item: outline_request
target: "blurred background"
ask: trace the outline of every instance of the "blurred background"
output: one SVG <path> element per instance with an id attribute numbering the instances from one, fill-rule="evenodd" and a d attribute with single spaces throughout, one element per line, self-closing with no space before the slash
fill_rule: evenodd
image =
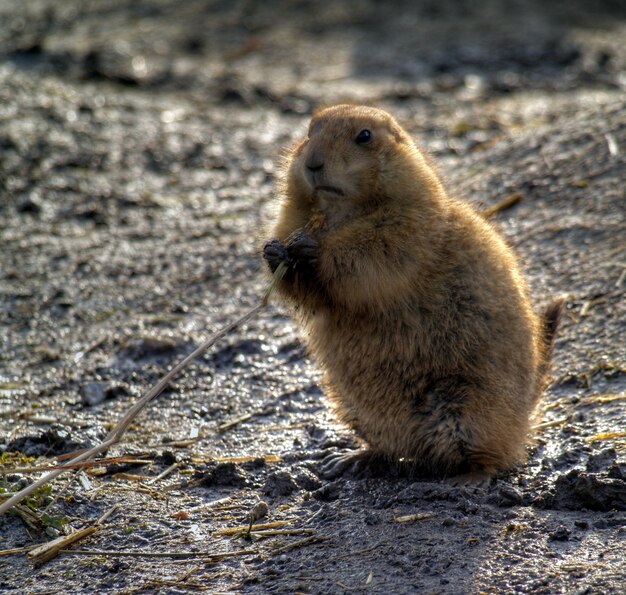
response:
<path id="1" fill-rule="evenodd" d="M 316 102 L 341 98 L 365 99 L 426 97 L 434 91 L 466 93 L 475 97 L 533 89 L 567 90 L 582 86 L 626 89 L 626 3 L 620 0 L 432 0 L 377 2 L 373 0 L 341 0 L 327 3 L 310 0 L 239 1 L 221 0 L 63 0 L 33 0 L 18 2 L 0 1 L 0 51 L 2 58 L 18 67 L 85 81 L 104 81 L 153 90 L 162 89 L 192 92 L 209 104 L 228 102 L 244 104 L 274 103 L 283 110 L 304 113 Z"/>
<path id="2" fill-rule="evenodd" d="M 192 437 L 189 449 L 158 458 L 168 465 L 176 458 L 207 485 L 159 500 L 128 486 L 102 479 L 93 498 L 73 484 L 73 500 L 61 499 L 71 518 L 96 518 L 115 502 L 122 502 L 133 531 L 102 532 L 95 546 L 106 550 L 153 545 L 187 549 L 189 536 L 204 550 L 215 522 L 171 520 L 171 511 L 235 493 L 244 512 L 261 496 L 290 504 L 283 513 L 308 523 L 329 509 L 314 522 L 329 542 L 283 555 L 207 567 L 202 583 L 212 592 L 231 592 L 253 580 L 250 592 L 345 592 L 370 588 L 384 593 L 495 592 L 623 592 L 623 521 L 595 516 L 624 503 L 623 430 L 626 380 L 625 337 L 626 1 L 618 0 L 233 1 L 229 0 L 0 0 L 0 449 L 48 456 L 93 444 L 143 391 L 208 335 L 259 302 L 268 281 L 259 246 L 268 238 L 264 226 L 276 206 L 280 155 L 303 131 L 315 106 L 346 100 L 387 108 L 435 158 L 451 194 L 482 208 L 514 196 L 516 205 L 491 219 L 518 253 L 537 308 L 558 294 L 567 294 L 568 306 L 554 354 L 554 383 L 545 397 L 545 426 L 524 467 L 498 483 L 483 500 L 393 479 L 320 483 L 310 453 L 353 444 L 324 402 L 319 369 L 307 355 L 305 341 L 286 310 L 274 305 L 191 364 L 125 438 L 122 449 L 142 449 Z M 68 557 L 35 571 L 23 556 L 0 556 L 0 574 L 14 592 L 153 592 L 155 578 L 179 576 L 178 561 L 96 562 Z M 220 478 L 190 456 L 247 456 L 278 453 L 282 462 L 227 468 Z M 16 517 L 3 517 L 0 532 L 8 549 L 32 542 Z M 418 524 L 390 522 L 399 504 L 403 512 L 430 511 Z M 218 429 L 234 419 L 242 422 L 224 433 Z M 288 486 L 283 495 L 275 495 L 273 486 Z M 312 583 L 295 581 L 311 571 Z"/>

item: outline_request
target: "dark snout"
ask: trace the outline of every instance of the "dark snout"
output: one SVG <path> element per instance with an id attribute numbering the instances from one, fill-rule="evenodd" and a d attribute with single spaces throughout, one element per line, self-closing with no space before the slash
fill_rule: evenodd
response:
<path id="1" fill-rule="evenodd" d="M 319 183 L 320 179 L 323 175 L 324 165 L 324 158 L 320 151 L 312 151 L 307 157 L 305 162 L 306 168 L 306 174 L 312 186 L 314 186 Z"/>
<path id="2" fill-rule="evenodd" d="M 324 155 L 319 144 L 317 147 L 309 145 L 308 150 L 305 161 L 305 164 L 308 170 L 313 172 L 322 170 L 324 165 Z"/>

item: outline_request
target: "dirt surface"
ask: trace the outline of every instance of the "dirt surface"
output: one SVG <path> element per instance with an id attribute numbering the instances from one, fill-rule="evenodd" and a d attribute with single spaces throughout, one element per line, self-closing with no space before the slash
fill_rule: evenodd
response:
<path id="1" fill-rule="evenodd" d="M 316 364 L 307 357 L 305 341 L 283 307 L 273 305 L 191 365 L 139 419 L 109 456 L 134 454 L 145 463 L 117 463 L 59 480 L 28 504 L 45 522 L 32 528 L 13 512 L 0 518 L 0 549 L 21 548 L 82 527 L 118 503 L 119 507 L 93 535 L 41 567 L 34 567 L 23 552 L 0 556 L 0 593 L 184 593 L 193 591 L 264 593 L 476 593 L 480 592 L 619 593 L 626 583 L 625 315 L 626 261 L 626 11 L 622 2 L 450 1 L 394 2 L 283 2 L 32 0 L 26 4 L 5 0 L 0 2 L 0 409 L 0 490 L 13 491 L 38 475 L 14 468 L 55 463 L 56 455 L 96 443 L 127 408 L 171 366 L 214 331 L 259 301 L 268 281 L 257 249 L 276 199 L 274 186 L 281 150 L 302 133 L 313 106 L 345 99 L 370 103 L 391 110 L 438 162 L 451 192 L 482 208 L 518 191 L 523 200 L 494 219 L 519 254 L 539 307 L 558 293 L 568 296 L 568 308 L 556 347 L 553 383 L 545 397 L 527 465 L 495 478 L 487 489 L 477 491 L 379 469 L 329 482 L 318 477 L 321 456 L 354 446 L 352 436 L 328 413 Z M 278 528 L 292 533 L 252 538 L 215 536 L 217 530 L 244 524 L 258 499 L 270 506 L 262 522 L 288 521 Z M 197 557 L 148 557 L 157 553 L 196 553 Z M 175 462 L 178 466 L 163 478 L 151 481 Z M 198 556 L 226 552 L 223 560 Z"/>

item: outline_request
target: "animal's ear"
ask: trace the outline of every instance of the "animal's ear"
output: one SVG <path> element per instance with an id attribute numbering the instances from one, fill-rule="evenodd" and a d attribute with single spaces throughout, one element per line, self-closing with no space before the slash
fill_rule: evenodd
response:
<path id="1" fill-rule="evenodd" d="M 311 117 L 314 118 L 317 116 L 326 109 L 331 106 L 327 104 L 321 104 L 314 106 L 312 109 Z"/>

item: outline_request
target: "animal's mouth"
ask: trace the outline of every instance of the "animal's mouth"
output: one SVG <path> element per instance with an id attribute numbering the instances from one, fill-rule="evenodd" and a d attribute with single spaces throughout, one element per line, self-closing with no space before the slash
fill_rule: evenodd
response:
<path id="1" fill-rule="evenodd" d="M 313 188 L 317 191 L 327 192 L 339 195 L 344 195 L 344 193 L 340 188 L 328 185 L 317 185 Z"/>

